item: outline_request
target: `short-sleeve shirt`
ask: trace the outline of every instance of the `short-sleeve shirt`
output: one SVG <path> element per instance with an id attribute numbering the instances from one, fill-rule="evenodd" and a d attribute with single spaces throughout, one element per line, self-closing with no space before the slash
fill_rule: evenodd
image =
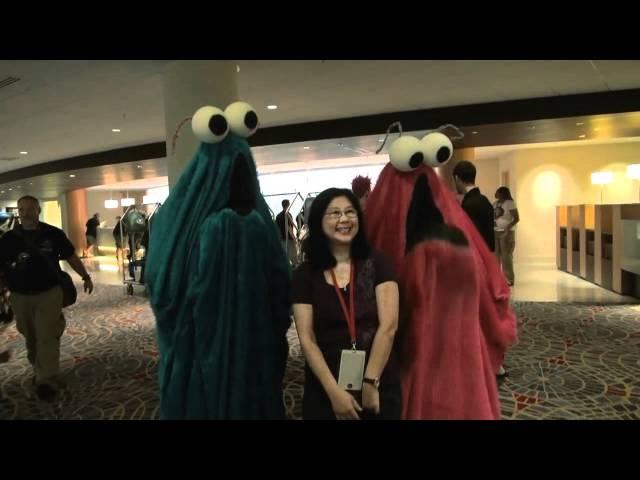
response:
<path id="1" fill-rule="evenodd" d="M 99 220 L 94 217 L 92 217 L 87 221 L 86 226 L 86 235 L 89 236 L 97 237 L 98 228 L 100 223 Z"/>
<path id="2" fill-rule="evenodd" d="M 497 202 L 494 204 L 495 220 L 495 231 L 504 231 L 507 226 L 510 225 L 514 218 L 511 212 L 517 208 L 515 202 L 512 200 L 506 200 L 502 202 Z M 516 230 L 516 226 L 512 226 L 512 230 Z"/>
<path id="3" fill-rule="evenodd" d="M 314 270 L 309 263 L 305 262 L 294 271 L 292 282 L 292 295 L 293 303 L 313 305 L 313 328 L 317 343 L 331 372 L 337 380 L 341 350 L 351 348 L 351 341 L 347 323 L 333 284 L 327 283 L 322 270 Z M 366 358 L 368 362 L 373 341 L 379 325 L 375 288 L 380 284 L 390 281 L 397 281 L 392 265 L 389 259 L 379 251 L 372 250 L 368 259 L 356 261 L 355 296 L 357 348 L 367 352 Z M 395 352 L 393 349 L 382 375 L 381 382 L 398 381 L 398 366 Z M 350 284 L 340 291 L 348 306 Z M 317 382 L 317 379 L 307 366 L 307 381 Z"/>
<path id="4" fill-rule="evenodd" d="M 23 294 L 36 294 L 49 290 L 59 284 L 59 280 L 55 270 L 60 271 L 59 261 L 69 259 L 75 252 L 75 248 L 62 230 L 40 221 L 36 230 L 24 230 L 20 225 L 14 230 L 9 231 L 0 237 L 0 268 L 6 277 L 10 291 Z M 16 231 L 16 230 L 33 244 L 45 258 L 32 251 Z"/>
<path id="5" fill-rule="evenodd" d="M 275 222 L 278 228 L 280 235 L 281 240 L 285 242 L 286 236 L 287 227 L 285 224 L 285 216 L 284 212 L 280 212 L 276 217 Z M 289 239 L 294 241 L 294 237 L 292 231 L 292 226 L 294 223 L 292 215 L 289 213 L 287 213 L 289 232 Z"/>

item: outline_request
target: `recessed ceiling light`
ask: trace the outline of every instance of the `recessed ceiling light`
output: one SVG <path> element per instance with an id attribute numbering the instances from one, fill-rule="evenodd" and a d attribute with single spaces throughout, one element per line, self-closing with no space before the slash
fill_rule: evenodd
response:
<path id="1" fill-rule="evenodd" d="M 384 138 L 382 138 L 378 139 L 379 144 L 380 143 L 383 143 L 384 142 Z"/>
<path id="2" fill-rule="evenodd" d="M 304 150 L 308 150 L 311 148 L 308 146 L 304 146 L 303 148 Z"/>
<path id="3" fill-rule="evenodd" d="M 112 129 L 112 132 L 116 133 L 121 132 L 121 130 L 117 128 L 113 128 L 115 129 Z"/>
<path id="4" fill-rule="evenodd" d="M 22 155 L 26 155 L 29 153 L 26 151 L 25 151 L 18 152 Z"/>
<path id="5" fill-rule="evenodd" d="M 28 184 L 31 186 L 34 184 L 32 183 Z"/>
<path id="6" fill-rule="evenodd" d="M 9 191 L 12 191 L 12 188 L 9 188 Z"/>
<path id="7" fill-rule="evenodd" d="M 138 169 L 142 169 L 142 165 L 137 165 L 137 167 Z"/>
<path id="8" fill-rule="evenodd" d="M 586 134 L 583 134 L 578 137 L 580 138 L 586 138 Z"/>
<path id="9" fill-rule="evenodd" d="M 70 178 L 74 178 L 77 176 L 74 174 L 70 174 L 69 176 Z"/>
<path id="10" fill-rule="evenodd" d="M 530 126 L 531 129 L 535 129 L 536 127 L 537 126 L 534 125 Z"/>
<path id="11" fill-rule="evenodd" d="M 238 65 L 236 66 L 237 70 L 237 73 L 241 72 L 240 71 L 240 66 Z"/>
<path id="12" fill-rule="evenodd" d="M 478 132 L 476 131 L 472 131 L 473 136 L 474 135 L 478 134 Z"/>
<path id="13" fill-rule="evenodd" d="M 268 105 L 267 108 L 269 110 L 274 110 L 278 109 L 278 106 L 276 105 Z"/>
<path id="14" fill-rule="evenodd" d="M 584 122 L 578 122 L 577 121 L 576 126 L 580 126 L 584 125 Z"/>

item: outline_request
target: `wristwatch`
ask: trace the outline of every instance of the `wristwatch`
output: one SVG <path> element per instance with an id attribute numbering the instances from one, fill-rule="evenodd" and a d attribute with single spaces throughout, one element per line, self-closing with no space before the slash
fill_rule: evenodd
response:
<path id="1" fill-rule="evenodd" d="M 374 388 L 378 389 L 380 385 L 380 381 L 379 378 L 370 378 L 364 377 L 363 379 L 363 383 L 367 383 L 372 385 L 375 387 Z"/>

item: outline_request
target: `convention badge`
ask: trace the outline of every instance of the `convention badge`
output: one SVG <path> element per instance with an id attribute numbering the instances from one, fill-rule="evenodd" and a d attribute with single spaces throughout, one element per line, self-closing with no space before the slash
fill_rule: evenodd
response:
<path id="1" fill-rule="evenodd" d="M 346 349 L 341 351 L 338 380 L 338 385 L 346 390 L 360 391 L 362 387 L 365 365 L 366 352 L 362 350 Z"/>

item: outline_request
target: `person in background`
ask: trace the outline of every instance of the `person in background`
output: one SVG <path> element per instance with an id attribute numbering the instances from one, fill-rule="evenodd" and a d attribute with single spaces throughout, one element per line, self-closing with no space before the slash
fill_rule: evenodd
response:
<path id="1" fill-rule="evenodd" d="M 0 364 L 8 362 L 11 358 L 11 353 L 10 348 L 6 347 L 5 332 L 11 323 L 12 319 L 12 314 L 10 318 L 4 311 L 0 318 Z M 4 281 L 0 278 L 0 284 Z M 4 295 L 4 289 L 1 294 Z M 4 305 L 2 307 L 4 310 Z"/>
<path id="2" fill-rule="evenodd" d="M 93 283 L 82 262 L 75 253 L 75 248 L 63 231 L 38 220 L 41 211 L 38 199 L 31 196 L 24 196 L 18 200 L 20 225 L 0 237 L 0 269 L 5 277 L 11 294 L 11 302 L 16 318 L 17 329 L 25 337 L 27 349 L 27 359 L 34 369 L 36 393 L 41 400 L 52 401 L 63 384 L 60 378 L 60 340 L 65 328 L 65 320 L 62 314 L 63 302 L 63 293 L 58 272 L 62 273 L 58 262 L 65 259 L 76 273 L 83 278 L 85 292 L 92 293 Z"/>
<path id="3" fill-rule="evenodd" d="M 513 286 L 515 282 L 515 278 L 513 266 L 513 254 L 515 247 L 515 230 L 520 218 L 515 202 L 508 187 L 502 186 L 496 190 L 495 194 L 496 202 L 494 203 L 495 221 L 495 230 L 496 256 L 509 285 Z"/>
<path id="4" fill-rule="evenodd" d="M 93 217 L 89 219 L 86 223 L 86 247 L 85 252 L 83 256 L 88 258 L 93 256 L 93 249 L 97 242 L 98 226 L 100 225 L 99 214 L 95 213 Z"/>
<path id="5" fill-rule="evenodd" d="M 469 161 L 460 161 L 454 166 L 453 175 L 457 193 L 463 195 L 461 206 L 472 221 L 491 252 L 495 252 L 496 246 L 496 238 L 494 230 L 494 208 L 488 199 L 481 193 L 479 188 L 475 185 L 476 175 L 476 167 Z M 502 364 L 496 374 L 497 380 L 503 380 L 508 374 Z"/>
<path id="6" fill-rule="evenodd" d="M 122 222 L 121 221 L 121 216 L 116 216 L 116 224 L 113 230 L 113 234 L 114 240 L 116 247 L 116 257 L 119 262 L 122 257 L 123 247 L 123 239 L 125 235 L 125 230 Z"/>
<path id="7" fill-rule="evenodd" d="M 366 202 L 371 192 L 371 179 L 368 177 L 360 176 L 356 176 L 352 181 L 352 191 L 357 198 L 363 211 L 365 211 L 366 207 Z"/>
<path id="8" fill-rule="evenodd" d="M 393 348 L 395 335 L 398 327 L 399 305 L 398 285 L 389 259 L 380 252 L 370 248 L 366 238 L 362 212 L 359 201 L 349 189 L 330 188 L 319 194 L 312 203 L 309 219 L 309 234 L 304 244 L 305 262 L 295 270 L 292 281 L 294 318 L 302 350 L 306 358 L 303 409 L 303 419 L 400 419 L 402 406 L 399 368 L 397 356 Z M 338 384 L 344 350 L 349 352 L 353 349 L 364 352 L 361 389 Z"/>
<path id="9" fill-rule="evenodd" d="M 293 228 L 294 222 L 293 218 L 289 210 L 290 203 L 288 199 L 283 199 L 281 204 L 282 206 L 282 210 L 276 217 L 275 221 L 277 225 L 283 247 L 287 253 L 288 260 L 292 265 L 296 265 L 297 255 L 296 241 Z"/>
<path id="10" fill-rule="evenodd" d="M 483 195 L 475 184 L 476 174 L 476 168 L 470 161 L 460 161 L 454 166 L 453 173 L 453 177 L 458 194 L 463 195 L 461 205 L 463 209 L 471 219 L 487 245 L 490 251 L 495 252 L 494 215 L 494 209 L 487 197 Z"/>

